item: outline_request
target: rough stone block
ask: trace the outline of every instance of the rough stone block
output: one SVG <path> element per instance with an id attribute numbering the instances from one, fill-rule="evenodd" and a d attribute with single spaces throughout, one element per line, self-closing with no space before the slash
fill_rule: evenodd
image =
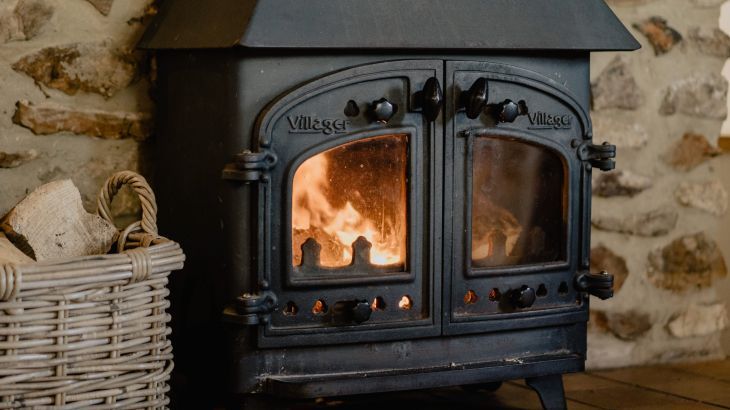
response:
<path id="1" fill-rule="evenodd" d="M 13 117 L 14 122 L 29 129 L 34 133 L 43 135 L 61 132 L 68 132 L 108 139 L 114 139 L 133 138 L 140 141 L 149 137 L 152 129 L 152 120 L 149 114 L 137 112 L 114 112 L 63 106 L 55 103 L 47 102 L 37 105 L 27 101 L 19 101 L 16 105 L 16 111 Z"/>
<path id="2" fill-rule="evenodd" d="M 53 15 L 53 8 L 42 0 L 20 0 L 14 2 L 11 0 L 0 3 L 0 43 L 12 41 L 19 41 L 32 39 L 39 34 L 41 30 Z"/>
<path id="3" fill-rule="evenodd" d="M 682 182 L 675 191 L 675 196 L 682 205 L 688 206 L 702 210 L 718 216 L 722 216 L 727 212 L 728 206 L 728 193 L 720 180 L 712 180 L 703 182 Z"/>
<path id="4" fill-rule="evenodd" d="M 656 209 L 646 212 L 633 213 L 628 215 L 617 215 L 612 213 L 598 214 L 594 214 L 591 221 L 592 225 L 601 230 L 624 233 L 634 235 L 649 237 L 665 235 L 675 228 L 679 217 L 678 211 L 669 206 L 663 206 Z"/>
<path id="5" fill-rule="evenodd" d="M 633 27 L 640 31 L 645 36 L 652 46 L 657 56 L 668 52 L 677 44 L 682 41 L 682 37 L 680 33 L 668 25 L 666 20 L 664 18 L 657 16 L 653 16 L 648 19 L 638 23 L 633 24 Z"/>
<path id="6" fill-rule="evenodd" d="M 601 173 L 594 173 L 593 188 L 593 194 L 603 197 L 626 196 L 632 197 L 649 188 L 653 185 L 651 178 L 631 172 L 627 170 L 616 170 L 611 172 Z"/>
<path id="7" fill-rule="evenodd" d="M 705 336 L 724 330 L 728 324 L 728 314 L 724 302 L 710 305 L 691 305 L 686 311 L 672 319 L 667 326 L 669 333 L 676 337 L 681 338 Z"/>
<path id="8" fill-rule="evenodd" d="M 656 287 L 677 291 L 683 291 L 693 288 L 703 288 L 711 286 L 716 278 L 724 278 L 727 274 L 726 262 L 716 242 L 701 232 L 696 234 L 683 236 L 673 241 L 665 247 L 656 249 L 649 254 L 649 279 Z"/>
<path id="9" fill-rule="evenodd" d="M 710 158 L 720 154 L 720 151 L 711 145 L 704 135 L 692 133 L 686 133 L 679 142 L 674 145 L 666 157 L 666 161 L 674 168 L 683 171 L 690 171 Z"/>
<path id="10" fill-rule="evenodd" d="M 35 190 L 13 208 L 0 222 L 0 228 L 15 246 L 37 261 L 68 257 L 74 257 L 107 253 L 113 244 L 117 234 L 117 228 L 99 216 L 86 212 L 83 207 L 79 191 L 70 180 L 60 180 L 43 185 Z"/>
<path id="11" fill-rule="evenodd" d="M 76 43 L 68 45 L 48 47 L 22 58 L 12 65 L 13 69 L 26 74 L 39 83 L 51 88 L 58 89 L 69 95 L 73 95 L 80 91 L 91 92 L 110 97 L 133 82 L 137 75 L 138 62 L 133 54 L 128 50 L 114 47 L 108 43 L 94 44 L 84 44 Z"/>
<path id="12" fill-rule="evenodd" d="M 621 340 L 630 341 L 636 340 L 648 332 L 652 327 L 652 323 L 648 314 L 633 310 L 625 312 L 606 312 L 595 310 L 591 312 L 592 328 L 603 332 L 609 332 Z"/>
<path id="13" fill-rule="evenodd" d="M 38 152 L 33 149 L 12 153 L 0 151 L 0 168 L 14 168 L 19 166 L 25 163 L 33 160 L 38 157 Z"/>
<path id="14" fill-rule="evenodd" d="M 612 60 L 608 65 L 591 84 L 592 94 L 593 109 L 597 110 L 615 108 L 629 110 L 635 110 L 643 103 L 644 97 L 634 77 L 625 61 L 620 56 Z"/>
<path id="15" fill-rule="evenodd" d="M 671 115 L 678 113 L 701 118 L 725 119 L 727 114 L 727 95 L 728 87 L 727 80 L 718 73 L 698 74 L 678 81 L 671 85 L 665 90 L 664 97 L 660 109 L 660 114 Z"/>
<path id="16" fill-rule="evenodd" d="M 688 37 L 692 46 L 702 53 L 726 59 L 730 56 L 730 37 L 725 32 L 718 28 L 713 28 L 709 33 L 698 27 L 689 30 Z"/>

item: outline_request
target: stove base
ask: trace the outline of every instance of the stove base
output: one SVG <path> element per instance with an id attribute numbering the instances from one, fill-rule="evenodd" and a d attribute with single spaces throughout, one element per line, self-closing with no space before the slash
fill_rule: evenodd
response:
<path id="1" fill-rule="evenodd" d="M 564 393 L 562 377 L 559 373 L 554 375 L 540 376 L 526 379 L 527 385 L 534 389 L 537 393 L 544 409 L 552 410 L 555 409 L 566 409 L 567 405 Z M 245 395 L 239 397 L 235 404 L 231 405 L 230 408 L 259 409 L 267 409 L 265 410 L 300 408 L 305 409 L 312 408 L 320 408 L 314 401 L 289 400 L 282 398 L 272 397 L 268 395 Z M 491 382 L 475 385 L 466 385 L 461 387 L 466 391 L 470 391 L 475 388 L 492 392 L 497 391 L 502 384 L 501 382 Z"/>
<path id="2" fill-rule="evenodd" d="M 232 358 L 235 378 L 231 387 L 231 393 L 260 395 L 291 399 L 305 399 L 417 390 L 457 386 L 480 385 L 508 380 L 535 379 L 535 387 L 547 403 L 554 403 L 554 395 L 562 396 L 560 380 L 541 382 L 540 377 L 584 371 L 586 321 L 537 328 L 516 329 L 500 332 L 374 343 L 343 344 L 326 346 L 301 346 L 284 349 L 246 349 L 246 338 L 238 337 L 230 338 L 240 350 Z M 248 333 L 249 340 L 256 335 Z"/>
<path id="3" fill-rule="evenodd" d="M 389 371 L 350 373 L 301 375 L 293 376 L 272 376 L 265 380 L 264 391 L 269 395 L 286 398 L 305 398 L 328 397 L 405 390 L 415 390 L 451 386 L 478 384 L 525 378 L 530 386 L 537 391 L 546 408 L 555 408 L 556 403 L 564 403 L 562 379 L 562 373 L 582 371 L 584 364 L 583 358 L 577 355 L 545 355 L 498 362 L 482 362 L 435 368 L 401 369 Z"/>

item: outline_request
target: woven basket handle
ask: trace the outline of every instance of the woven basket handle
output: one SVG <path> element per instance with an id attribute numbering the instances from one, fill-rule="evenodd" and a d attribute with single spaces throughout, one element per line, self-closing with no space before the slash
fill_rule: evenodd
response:
<path id="1" fill-rule="evenodd" d="M 114 197 L 124 185 L 129 185 L 139 197 L 142 209 L 142 215 L 141 220 L 134 224 L 139 226 L 143 232 L 153 237 L 158 237 L 157 218 L 157 206 L 154 193 L 144 177 L 136 173 L 129 171 L 122 171 L 112 175 L 106 182 L 99 195 L 97 203 L 97 214 L 114 225 L 114 221 L 111 214 L 111 203 Z"/>

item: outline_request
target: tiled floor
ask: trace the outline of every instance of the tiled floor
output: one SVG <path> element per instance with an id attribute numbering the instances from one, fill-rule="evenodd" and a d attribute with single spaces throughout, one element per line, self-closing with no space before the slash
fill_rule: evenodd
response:
<path id="1" fill-rule="evenodd" d="M 658 409 L 664 410 L 679 409 L 730 409 L 730 360 L 686 365 L 658 366 L 633 368 L 568 375 L 564 379 L 569 409 Z M 286 405 L 280 408 L 297 409 L 379 410 L 392 409 L 408 410 L 413 409 L 451 409 L 460 410 L 483 409 L 541 409 L 538 396 L 521 381 L 506 382 L 494 393 L 456 388 L 452 388 L 357 397 L 321 399 L 315 403 Z"/>

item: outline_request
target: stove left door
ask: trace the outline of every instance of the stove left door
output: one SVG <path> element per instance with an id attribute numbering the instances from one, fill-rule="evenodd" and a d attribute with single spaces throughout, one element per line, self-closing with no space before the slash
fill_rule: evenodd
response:
<path id="1" fill-rule="evenodd" d="M 443 145 L 442 104 L 443 60 L 401 60 L 353 67 L 312 81 L 278 98 L 258 116 L 255 132 L 256 150 L 241 152 L 223 173 L 225 178 L 258 183 L 258 245 L 257 290 L 241 296 L 227 314 L 259 329 L 258 342 L 261 347 L 332 344 L 433 336 L 440 334 L 440 263 L 441 197 Z"/>

